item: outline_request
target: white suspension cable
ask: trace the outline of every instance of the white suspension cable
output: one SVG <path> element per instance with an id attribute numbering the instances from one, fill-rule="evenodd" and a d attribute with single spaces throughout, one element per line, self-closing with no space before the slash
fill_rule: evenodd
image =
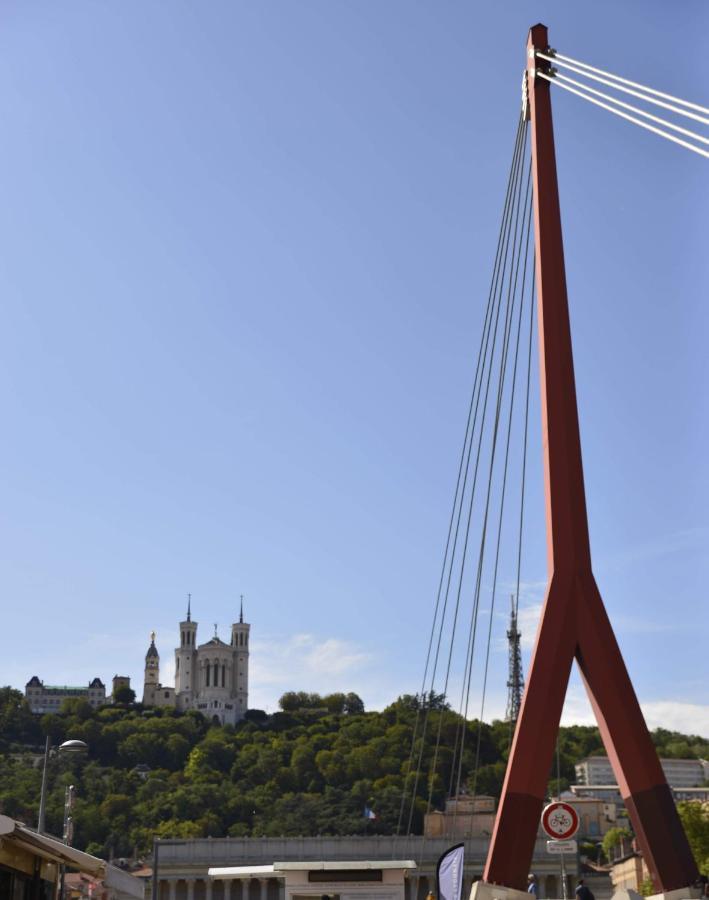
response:
<path id="1" fill-rule="evenodd" d="M 576 86 L 584 90 L 640 115 L 644 117 L 705 144 L 709 145 L 709 138 L 703 136 L 675 124 L 669 121 L 653 115 L 648 112 L 595 89 L 585 84 L 567 76 L 557 73 L 553 77 L 556 82 L 562 81 Z"/>
<path id="2" fill-rule="evenodd" d="M 540 71 L 536 71 L 537 76 L 580 97 L 625 119 L 684 147 L 709 159 L 709 152 L 677 137 L 654 126 L 590 96 L 586 93 L 555 79 Z"/>
<path id="3" fill-rule="evenodd" d="M 558 53 L 554 52 L 554 59 L 559 60 L 579 66 L 587 70 L 613 79 L 621 83 L 637 88 L 654 95 L 709 115 L 709 108 L 693 103 L 624 78 Z"/>
<path id="4" fill-rule="evenodd" d="M 622 91 L 645 101 L 669 110 L 677 114 L 696 120 L 703 124 L 709 125 L 709 118 L 705 117 L 654 98 L 645 94 L 586 71 L 568 63 L 560 61 L 558 56 L 554 57 L 537 51 L 536 56 L 551 63 L 571 70 L 585 77 L 601 83 L 618 91 Z"/>

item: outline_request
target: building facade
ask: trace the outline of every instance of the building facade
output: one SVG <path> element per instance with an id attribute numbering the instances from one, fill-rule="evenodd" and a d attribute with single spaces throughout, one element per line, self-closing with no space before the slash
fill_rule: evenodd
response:
<path id="1" fill-rule="evenodd" d="M 709 779 L 709 762 L 701 759 L 661 759 L 660 762 L 668 784 L 672 787 L 680 788 L 699 787 Z M 585 758 L 575 765 L 576 779 L 578 785 L 597 786 L 609 786 L 617 783 L 609 758 L 603 756 Z"/>
<path id="2" fill-rule="evenodd" d="M 496 803 L 495 797 L 484 795 L 471 795 L 461 794 L 446 800 L 444 811 L 433 810 L 424 816 L 424 837 L 429 838 L 440 838 L 461 839 L 469 837 L 491 836 L 494 827 Z"/>
<path id="3" fill-rule="evenodd" d="M 216 624 L 213 638 L 199 645 L 197 637 L 198 623 L 191 620 L 191 603 L 189 602 L 185 620 L 179 624 L 180 642 L 175 651 L 175 687 L 161 685 L 159 673 L 159 656 L 153 632 L 145 660 L 143 703 L 147 705 L 172 707 L 182 711 L 194 709 L 219 724 L 234 724 L 243 718 L 248 708 L 248 682 L 250 625 L 243 621 L 243 600 L 238 621 L 231 625 L 229 644 L 219 638 Z"/>
<path id="4" fill-rule="evenodd" d="M 46 685 L 35 675 L 27 683 L 25 687 L 25 697 L 32 712 L 40 714 L 59 711 L 64 700 L 69 699 L 85 699 L 94 708 L 104 705 L 106 701 L 106 689 L 100 678 L 96 677 L 86 686 Z"/>
<path id="5" fill-rule="evenodd" d="M 122 675 L 114 675 L 112 682 L 112 697 L 115 697 L 117 691 L 124 689 L 130 690 L 130 677 Z"/>
<path id="6" fill-rule="evenodd" d="M 159 841 L 158 893 L 154 900 L 287 900 L 283 878 L 273 877 L 273 862 L 301 862 L 305 859 L 339 861 L 345 865 L 362 860 L 414 859 L 417 867 L 405 878 L 405 900 L 426 900 L 428 892 L 436 890 L 436 867 L 441 854 L 451 846 L 450 838 L 428 838 L 421 836 L 344 836 L 178 839 L 167 839 Z M 563 897 L 558 858 L 546 853 L 546 839 L 537 838 L 531 870 L 536 874 L 540 888 L 539 899 Z M 465 838 L 465 856 L 462 897 L 468 898 L 473 881 L 480 878 L 489 847 L 490 837 Z M 251 873 L 215 881 L 208 874 L 211 867 L 252 866 Z M 567 896 L 573 896 L 575 880 L 579 870 L 577 856 L 566 858 Z M 610 879 L 606 876 L 591 886 L 597 900 L 610 898 Z"/>
<path id="7" fill-rule="evenodd" d="M 490 837 L 493 832 L 496 816 L 497 800 L 491 796 L 462 794 L 447 800 L 443 811 L 431 811 L 424 816 L 424 837 L 429 838 L 446 838 L 451 841 L 477 837 Z M 579 817 L 578 838 L 595 840 L 602 837 L 612 827 L 616 825 L 616 804 L 596 798 L 579 795 L 573 792 L 565 792 L 559 798 L 573 805 Z M 540 824 L 538 831 L 538 839 L 547 837 Z"/>

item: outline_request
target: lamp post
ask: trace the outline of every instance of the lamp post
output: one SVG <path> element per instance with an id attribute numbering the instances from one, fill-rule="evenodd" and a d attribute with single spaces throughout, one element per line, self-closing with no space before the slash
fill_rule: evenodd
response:
<path id="1" fill-rule="evenodd" d="M 50 738 L 48 735 L 46 740 L 40 799 L 38 818 L 37 833 L 42 834 L 45 828 L 46 798 L 47 785 L 48 765 L 50 754 L 53 749 L 60 753 L 76 753 L 88 750 L 88 745 L 84 742 L 80 740 L 68 740 L 64 742 L 57 747 L 51 747 L 50 742 Z"/>

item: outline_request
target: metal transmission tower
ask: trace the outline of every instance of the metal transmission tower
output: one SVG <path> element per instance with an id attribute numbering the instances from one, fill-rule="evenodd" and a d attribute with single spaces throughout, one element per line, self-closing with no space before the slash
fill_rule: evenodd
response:
<path id="1" fill-rule="evenodd" d="M 505 720 L 516 723 L 521 705 L 522 695 L 524 688 L 524 679 L 521 658 L 521 634 L 518 628 L 518 621 L 514 595 L 511 595 L 511 604 L 510 626 L 507 632 L 509 651 L 509 666 L 507 686 L 508 690 L 508 695 Z"/>

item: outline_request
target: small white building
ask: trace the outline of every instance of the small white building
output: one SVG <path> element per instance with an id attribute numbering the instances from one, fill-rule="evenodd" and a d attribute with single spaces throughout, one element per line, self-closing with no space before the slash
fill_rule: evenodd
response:
<path id="1" fill-rule="evenodd" d="M 273 878 L 283 881 L 279 895 L 285 900 L 405 900 L 405 880 L 408 872 L 416 869 L 416 863 L 411 860 L 363 860 L 359 861 L 305 861 L 275 862 L 269 865 L 209 868 L 208 874 L 211 879 L 225 881 L 257 879 L 264 885 L 266 879 Z"/>

